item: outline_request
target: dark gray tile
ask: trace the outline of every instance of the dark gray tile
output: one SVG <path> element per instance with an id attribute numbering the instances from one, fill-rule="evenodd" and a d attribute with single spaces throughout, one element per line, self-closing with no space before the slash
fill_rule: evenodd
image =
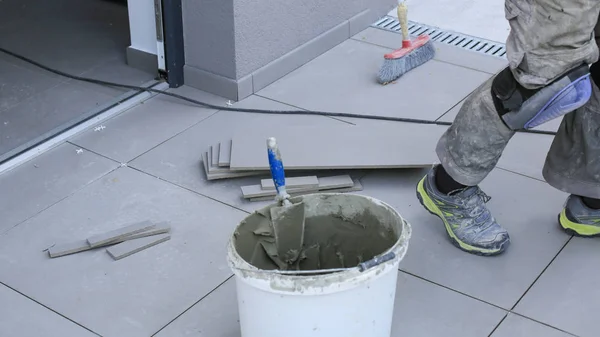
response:
<path id="1" fill-rule="evenodd" d="M 49 310 L 20 294 L 0 284 L 0 315 L 2 319 L 0 326 L 0 335 L 5 336 L 33 337 L 46 336 L 50 335 L 55 336 L 71 336 L 92 337 L 97 335 L 71 322 L 57 314 Z"/>
<path id="2" fill-rule="evenodd" d="M 494 332 L 490 337 L 568 337 L 573 335 L 568 334 L 556 329 L 536 322 L 521 316 L 510 313 L 507 317 Z"/>
<path id="3" fill-rule="evenodd" d="M 271 115 L 231 112 L 221 111 L 132 161 L 130 166 L 211 197 L 231 205 L 251 211 L 270 202 L 249 202 L 242 198 L 241 186 L 260 184 L 261 179 L 269 178 L 269 175 L 232 179 L 207 181 L 201 160 L 202 153 L 208 151 L 210 145 L 232 139 L 233 135 L 248 129 L 270 129 L 274 127 L 286 126 L 339 125 L 353 126 L 327 117 Z M 252 96 L 234 105 L 238 107 L 285 110 L 291 107 L 256 96 Z M 298 176 L 307 175 L 307 172 L 293 172 Z M 322 175 L 314 171 L 310 171 L 312 175 Z M 330 176 L 343 173 L 334 173 L 329 172 Z"/>
<path id="4" fill-rule="evenodd" d="M 129 44 L 129 33 L 127 8 L 109 1 L 88 1 L 60 0 L 51 2 L 29 1 L 24 1 L 20 7 L 13 11 L 17 17 L 21 15 L 19 20 L 3 26 L 0 32 L 3 38 L 0 42 L 0 46 L 51 67 L 77 75 L 119 55 L 125 55 L 125 49 Z"/>
<path id="5" fill-rule="evenodd" d="M 216 110 L 206 109 L 185 101 L 159 94 L 153 98 L 107 121 L 101 123 L 102 129 L 90 128 L 71 140 L 73 143 L 123 163 L 127 162 L 142 154 L 213 114 Z M 221 106 L 227 102 L 222 98 L 187 87 L 184 87 L 168 91 Z"/>
<path id="6" fill-rule="evenodd" d="M 36 72 L 25 68 L 20 67 L 6 60 L 0 59 L 0 114 L 4 111 L 20 103 L 26 99 L 61 83 L 57 79 L 47 76 L 40 72 Z"/>
<path id="7" fill-rule="evenodd" d="M 226 263 L 226 246 L 235 226 L 248 214 L 129 168 L 120 168 L 43 212 L 0 237 L 0 281 L 61 314 L 103 336 L 146 337 L 152 335 L 227 279 L 232 273 Z M 122 224 L 149 219 L 154 222 L 169 221 L 172 239 L 115 262 L 103 248 L 51 259 L 44 250 L 57 242 L 72 241 L 107 231 Z"/>
<path id="8" fill-rule="evenodd" d="M 597 286 L 600 273 L 597 267 L 600 263 L 600 251 L 598 247 L 599 243 L 597 239 L 573 238 L 515 308 L 515 312 L 560 329 L 582 337 L 598 336 L 598 329 L 597 318 L 600 311 L 600 290 Z"/>
<path id="9" fill-rule="evenodd" d="M 562 208 L 566 195 L 562 192 L 555 190 L 545 183 L 501 170 L 494 170 L 481 185 L 483 190 L 492 197 L 488 205 L 496 218 L 509 232 L 512 241 L 507 251 L 502 255 L 494 257 L 480 257 L 462 251 L 451 244 L 441 220 L 427 212 L 421 205 L 415 195 L 417 182 L 426 174 L 427 170 L 393 170 L 368 173 L 361 181 L 365 190 L 358 193 L 379 199 L 392 205 L 413 226 L 413 233 L 407 255 L 401 266 L 403 270 L 509 310 L 514 305 L 550 262 L 570 237 L 557 227 L 557 215 Z"/>
<path id="10" fill-rule="evenodd" d="M 447 63 L 432 60 L 406 74 L 394 83 L 384 86 L 377 83 L 376 77 L 383 60 L 383 56 L 389 49 L 353 40 L 347 40 L 324 54 L 257 93 L 256 94 L 305 109 L 375 115 L 406 117 L 434 120 L 465 97 L 490 76 L 489 74 L 464 68 Z"/>
<path id="11" fill-rule="evenodd" d="M 33 139 L 67 123 L 111 100 L 112 96 L 102 93 L 74 83 L 64 83 L 36 95 L 7 110 L 0 112 L 0 153 L 5 153 Z"/>
<path id="12" fill-rule="evenodd" d="M 433 42 L 436 52 L 435 59 L 441 61 L 493 74 L 499 71 L 508 65 L 507 60 L 492 56 L 485 55 L 445 44 L 440 42 Z M 392 49 L 396 49 L 401 46 L 402 38 L 401 34 L 370 27 L 352 37 L 355 40 L 364 42 Z"/>
<path id="13" fill-rule="evenodd" d="M 400 272 L 397 285 L 392 337 L 401 337 L 405 336 L 418 337 L 444 336 L 449 337 L 477 337 L 489 335 L 505 314 L 502 310 Z M 160 332 L 156 337 L 179 336 L 209 336 L 236 337 L 240 336 L 239 318 L 235 290 L 235 279 L 230 279 L 210 295 L 173 322 Z M 468 317 L 470 324 L 464 324 L 464 320 L 458 318 Z M 447 314 L 452 311 L 452 315 Z"/>
<path id="14" fill-rule="evenodd" d="M 99 80 L 134 86 L 142 86 L 146 83 L 155 79 L 158 75 L 134 68 L 128 65 L 124 57 L 116 57 L 83 73 L 81 76 Z M 97 91 L 99 91 L 116 96 L 129 91 L 133 89 L 114 87 L 109 87 L 96 84 L 89 84 L 89 87 Z M 86 83 L 77 81 L 77 83 Z"/>
<path id="15" fill-rule="evenodd" d="M 69 195 L 98 178 L 117 168 L 118 164 L 88 151 L 78 152 L 76 147 L 70 144 L 63 144 L 11 170 L 0 175 L 0 204 L 0 213 L 2 217 L 0 224 L 0 234 Z"/>

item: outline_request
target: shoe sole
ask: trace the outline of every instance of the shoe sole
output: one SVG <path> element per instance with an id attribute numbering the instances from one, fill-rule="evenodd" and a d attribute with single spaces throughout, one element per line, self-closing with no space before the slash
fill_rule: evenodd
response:
<path id="1" fill-rule="evenodd" d="M 453 245 L 462 250 L 469 253 L 481 256 L 493 256 L 501 254 L 506 250 L 510 241 L 503 243 L 499 249 L 484 249 L 472 246 L 463 242 L 457 238 L 451 229 L 451 227 L 446 220 L 441 214 L 441 210 L 437 207 L 425 191 L 424 186 L 425 177 L 417 184 L 416 194 L 419 201 L 424 208 L 430 213 L 441 219 L 444 224 L 447 233 Z"/>
<path id="2" fill-rule="evenodd" d="M 558 216 L 558 222 L 560 226 L 566 233 L 577 237 L 588 238 L 600 237 L 600 226 L 587 225 L 575 223 L 567 218 L 564 208 Z"/>

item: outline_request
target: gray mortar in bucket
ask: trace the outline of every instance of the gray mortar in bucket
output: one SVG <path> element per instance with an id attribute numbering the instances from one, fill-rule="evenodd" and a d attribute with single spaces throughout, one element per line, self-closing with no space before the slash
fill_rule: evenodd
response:
<path id="1" fill-rule="evenodd" d="M 355 195 L 332 193 L 324 193 L 301 196 L 289 199 L 293 204 L 303 202 L 305 209 L 304 235 L 300 252 L 294 252 L 298 258 L 294 261 L 279 257 L 273 226 L 270 216 L 270 209 L 279 205 L 274 204 L 255 211 L 240 223 L 233 235 L 232 244 L 239 256 L 247 263 L 258 270 L 289 274 L 322 273 L 341 271 L 353 268 L 364 270 L 395 258 L 393 248 L 399 244 L 406 245 L 410 232 L 408 225 L 401 222 L 405 221 L 388 206 L 371 198 Z M 300 235 L 298 229 L 290 232 L 283 242 L 296 242 L 302 238 L 289 237 L 289 235 Z M 407 228 L 409 233 L 402 233 L 402 228 Z"/>

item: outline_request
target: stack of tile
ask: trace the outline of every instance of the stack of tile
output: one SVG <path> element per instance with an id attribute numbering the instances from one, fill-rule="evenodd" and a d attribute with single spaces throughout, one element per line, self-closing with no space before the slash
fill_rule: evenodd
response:
<path id="1" fill-rule="evenodd" d="M 286 189 L 290 196 L 295 196 L 313 193 L 321 191 L 324 192 L 338 193 L 360 191 L 362 190 L 362 185 L 358 179 L 353 180 L 349 175 L 340 175 L 327 177 L 307 176 L 286 178 Z M 275 187 L 272 179 L 262 179 L 260 184 L 241 187 L 243 197 L 251 201 L 264 201 L 273 200 L 276 195 Z"/>
<path id="2" fill-rule="evenodd" d="M 230 162 L 232 145 L 232 141 L 230 139 L 229 141 L 218 143 L 209 147 L 208 151 L 204 152 L 202 156 L 202 160 L 205 174 L 207 180 L 212 180 L 236 178 L 243 177 L 260 175 L 269 173 L 268 169 L 266 170 L 261 170 L 249 171 L 239 170 L 235 171 L 230 168 Z"/>
<path id="3" fill-rule="evenodd" d="M 422 124 L 390 123 L 377 124 L 377 127 L 366 127 L 340 123 L 341 126 L 300 126 L 274 129 L 270 131 L 260 130 L 248 130 L 241 135 L 209 147 L 203 155 L 203 165 L 208 180 L 233 178 L 269 174 L 269 165 L 266 146 L 267 137 L 276 137 L 282 155 L 286 172 L 300 170 L 326 170 L 414 168 L 430 167 L 437 159 L 435 152 L 438 139 L 447 128 L 434 125 Z"/>
<path id="4" fill-rule="evenodd" d="M 118 260 L 170 239 L 170 226 L 167 222 L 154 223 L 147 221 L 135 223 L 104 233 L 91 236 L 89 238 L 76 241 L 56 244 L 48 249 L 49 256 L 52 258 L 63 256 L 93 249 L 107 247 L 107 252 L 114 260 Z"/>

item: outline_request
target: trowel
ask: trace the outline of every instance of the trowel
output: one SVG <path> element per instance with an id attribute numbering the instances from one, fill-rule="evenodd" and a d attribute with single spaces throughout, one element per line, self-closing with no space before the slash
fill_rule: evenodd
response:
<path id="1" fill-rule="evenodd" d="M 280 206 L 273 206 L 270 210 L 271 217 L 276 243 L 277 253 L 280 259 L 290 265 L 295 264 L 301 253 L 304 237 L 305 215 L 304 202 L 292 203 L 289 199 L 290 197 L 286 190 L 284 168 L 280 152 L 275 138 L 271 137 L 267 139 L 268 156 L 271 173 L 277 193 L 276 199 Z"/>

